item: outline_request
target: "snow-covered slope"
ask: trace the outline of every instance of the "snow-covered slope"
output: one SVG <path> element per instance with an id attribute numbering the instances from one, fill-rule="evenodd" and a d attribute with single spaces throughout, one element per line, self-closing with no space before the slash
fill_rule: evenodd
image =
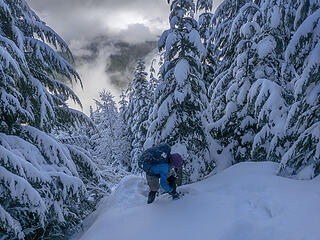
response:
<path id="1" fill-rule="evenodd" d="M 183 192 L 189 192 L 183 198 L 176 201 L 169 199 L 167 194 L 161 195 L 153 204 L 147 205 L 146 200 L 148 189 L 143 178 L 132 176 L 125 178 L 111 196 L 103 201 L 95 214 L 90 218 L 95 220 L 90 228 L 81 236 L 81 240 L 158 240 L 162 239 L 193 240 L 199 239 L 222 240 L 320 240 L 320 178 L 318 177 L 310 181 L 299 181 L 275 176 L 279 165 L 269 162 L 261 163 L 243 163 L 233 166 L 221 173 L 200 182 L 178 188 Z"/>

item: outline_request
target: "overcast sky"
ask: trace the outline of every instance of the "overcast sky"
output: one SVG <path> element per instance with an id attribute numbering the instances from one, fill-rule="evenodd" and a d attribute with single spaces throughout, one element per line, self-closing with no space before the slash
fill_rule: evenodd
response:
<path id="1" fill-rule="evenodd" d="M 60 35 L 69 45 L 74 55 L 78 56 L 88 51 L 84 48 L 92 42 L 96 41 L 97 37 L 103 36 L 111 39 L 115 41 L 119 40 L 131 43 L 139 43 L 152 40 L 157 40 L 159 35 L 168 27 L 169 6 L 166 0 L 27 0 L 27 1 L 36 14 Z M 109 56 L 117 50 L 104 44 L 97 57 L 93 62 L 82 65 L 76 69 L 80 74 L 84 87 L 83 91 L 78 85 L 72 86 L 80 98 L 84 106 L 84 112 L 88 113 L 89 106 L 94 104 L 93 99 L 98 99 L 98 93 L 105 88 L 110 90 L 115 96 L 119 95 L 120 90 L 111 84 L 110 77 L 105 70 Z"/>
<path id="2" fill-rule="evenodd" d="M 166 0 L 26 0 L 40 17 L 57 31 L 65 40 L 69 42 L 76 39 L 87 39 L 99 35 L 112 35 L 114 36 L 121 35 L 122 38 L 127 35 L 138 40 L 149 40 L 162 32 L 167 24 L 168 20 L 169 7 Z M 127 31 L 128 34 L 123 34 Z"/>

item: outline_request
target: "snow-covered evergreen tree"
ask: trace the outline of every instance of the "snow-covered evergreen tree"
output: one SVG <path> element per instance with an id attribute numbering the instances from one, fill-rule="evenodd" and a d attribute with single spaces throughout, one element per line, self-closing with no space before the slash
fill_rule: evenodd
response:
<path id="1" fill-rule="evenodd" d="M 302 178 L 312 178 L 320 173 L 320 83 L 320 22 L 320 4 L 316 1 L 297 1 L 297 9 L 294 21 L 294 25 L 295 31 L 285 51 L 285 63 L 283 69 L 284 78 L 293 85 L 294 95 L 294 103 L 291 105 L 285 127 L 287 136 L 292 142 L 290 148 L 284 155 L 282 159 L 282 171 L 291 174 L 299 175 Z"/>
<path id="2" fill-rule="evenodd" d="M 150 82 L 149 87 L 150 85 L 150 95 L 151 93 L 150 97 L 153 99 L 149 99 L 153 102 L 152 103 L 154 102 L 153 96 L 154 92 L 160 81 L 158 77 L 157 79 L 157 75 L 154 64 L 158 63 L 156 59 L 153 59 L 151 64 L 149 72 L 150 72 L 149 80 Z"/>
<path id="3" fill-rule="evenodd" d="M 202 78 L 203 73 L 200 58 L 203 53 L 204 49 L 199 33 L 198 22 L 194 19 L 195 7 L 194 1 L 189 0 L 175 0 L 171 2 L 170 25 L 170 29 L 165 31 L 162 35 L 159 41 L 159 50 L 165 49 L 164 56 L 164 63 L 161 67 L 160 72 L 162 77 L 162 81 L 158 86 L 155 92 L 155 97 L 156 101 L 151 118 L 154 119 L 148 131 L 148 138 L 145 145 L 147 147 L 162 142 L 166 142 L 173 146 L 172 151 L 177 151 L 181 153 L 185 160 L 185 182 L 195 181 L 206 175 L 213 169 L 214 163 L 210 160 L 209 153 L 209 141 L 207 134 L 207 129 L 208 115 L 206 110 L 208 103 L 205 86 Z"/>
<path id="4" fill-rule="evenodd" d="M 79 99 L 68 86 L 57 80 L 56 75 L 62 75 L 71 80 L 80 80 L 78 75 L 71 65 L 52 48 L 55 47 L 71 59 L 72 55 L 66 43 L 33 12 L 24 0 L 14 1 L 5 0 L 0 2 L 0 79 L 0 192 L 0 230 L 2 238 L 18 239 L 27 238 L 43 238 L 62 235 L 65 230 L 70 230 L 94 208 L 87 200 L 88 194 L 85 183 L 97 184 L 100 178 L 95 165 L 87 156 L 83 155 L 76 149 L 63 144 L 50 135 L 50 129 L 71 126 L 73 122 L 83 120 L 91 122 L 86 116 L 78 111 L 69 109 L 65 102 L 69 97 L 79 103 Z"/>
<path id="5" fill-rule="evenodd" d="M 122 165 L 126 170 L 126 171 L 130 172 L 132 171 L 131 162 L 131 149 L 132 151 L 131 143 L 130 138 L 131 140 L 131 136 L 129 136 L 130 131 L 129 130 L 126 119 L 126 110 L 128 106 L 128 102 L 126 99 L 126 95 L 123 90 L 120 96 L 119 106 L 120 105 L 119 109 L 119 113 L 118 117 L 119 125 L 118 133 L 120 137 L 119 141 L 121 142 L 120 147 L 121 145 L 121 150 L 119 153 L 118 159 L 120 160 Z"/>
<path id="6" fill-rule="evenodd" d="M 210 104 L 212 108 L 213 120 L 216 121 L 222 118 L 227 105 L 226 98 L 226 93 L 231 84 L 233 74 L 231 70 L 232 69 L 231 65 L 235 63 L 236 53 L 236 48 L 240 40 L 240 29 L 238 25 L 238 31 L 231 31 L 233 28 L 233 23 L 240 10 L 249 0 L 225 0 L 219 5 L 212 18 L 212 27 L 213 29 L 207 44 L 207 64 L 209 67 L 208 78 L 212 78 L 210 86 L 208 90 L 210 99 Z M 247 19 L 242 19 L 243 24 Z"/>
<path id="7" fill-rule="evenodd" d="M 197 10 L 203 10 L 207 12 L 213 11 L 212 10 L 213 4 L 213 0 L 197 0 Z"/>
<path id="8" fill-rule="evenodd" d="M 134 132 L 133 134 L 132 129 L 134 123 L 133 119 L 134 105 L 135 100 L 134 95 L 133 81 L 131 80 L 128 84 L 128 86 L 126 90 L 126 94 L 128 101 L 127 105 L 122 114 L 124 121 L 125 126 L 126 124 L 126 133 L 130 148 L 129 150 L 130 152 L 130 164 L 129 162 L 130 169 L 128 170 L 132 171 L 132 162 L 131 153 L 133 149 Z"/>
<path id="9" fill-rule="evenodd" d="M 140 155 L 143 151 L 143 146 L 145 142 L 147 134 L 148 126 L 148 120 L 150 104 L 150 97 L 151 95 L 150 90 L 149 83 L 146 78 L 147 74 L 145 71 L 145 62 L 141 59 L 138 60 L 135 72 L 135 76 L 133 80 L 133 99 L 131 99 L 133 102 L 133 113 L 132 111 L 133 117 L 133 123 L 131 127 L 131 131 L 133 134 L 133 138 L 131 156 L 132 161 L 131 166 L 134 172 L 138 172 L 139 170 L 138 163 L 138 159 Z"/>
<path id="10" fill-rule="evenodd" d="M 230 26 L 229 43 L 237 43 L 235 47 L 228 47 L 235 50 L 234 59 L 230 66 L 220 73 L 214 80 L 210 90 L 212 97 L 211 101 L 214 113 L 213 136 L 218 139 L 224 148 L 231 151 L 230 163 L 222 163 L 226 166 L 236 162 L 251 160 L 255 161 L 268 160 L 279 161 L 286 148 L 278 144 L 284 133 L 283 124 L 285 120 L 289 95 L 285 90 L 287 85 L 281 77 L 281 65 L 285 43 L 287 38 L 287 29 L 285 21 L 281 21 L 284 17 L 285 11 L 279 11 L 285 6 L 283 2 L 278 3 L 266 0 L 257 5 L 253 3 L 247 3 L 240 8 L 238 13 Z"/>
<path id="11" fill-rule="evenodd" d="M 211 23 L 213 15 L 211 12 L 212 10 L 212 4 L 213 4 L 212 0 L 198 0 L 196 8 L 197 8 L 197 11 L 205 11 L 199 15 L 199 32 L 205 47 L 207 44 L 207 42 L 210 37 L 212 33 Z"/>
<path id="12" fill-rule="evenodd" d="M 123 89 L 120 95 L 119 108 L 119 112 L 121 116 L 124 120 L 125 117 L 124 114 L 128 106 L 128 102 L 126 98 L 127 98 L 127 97 L 124 90 Z"/>
<path id="13" fill-rule="evenodd" d="M 254 52 L 251 47 L 254 41 L 252 38 L 261 31 L 255 23 L 245 25 L 247 31 L 244 35 L 241 27 L 249 21 L 259 9 L 254 3 L 249 3 L 245 4 L 241 1 L 234 2 L 230 1 L 225 1 L 218 8 L 214 16 L 214 21 L 217 21 L 215 28 L 217 30 L 211 37 L 211 46 L 213 49 L 219 45 L 223 48 L 218 53 L 220 60 L 214 73 L 214 78 L 209 89 L 210 100 L 213 116 L 212 135 L 218 142 L 221 147 L 216 161 L 218 170 L 225 168 L 238 161 L 250 160 L 250 155 L 251 143 L 254 136 L 254 129 L 253 125 L 255 122 L 253 112 L 249 112 L 247 105 L 247 95 L 252 82 Z M 225 9 L 227 5 L 232 3 L 236 6 L 242 6 L 236 15 L 235 9 L 229 10 Z M 231 11 L 232 21 L 226 18 L 226 13 L 221 10 Z M 229 52 L 232 48 L 233 55 Z M 211 54 L 216 51 L 215 49 Z"/>
<path id="14" fill-rule="evenodd" d="M 118 114 L 113 97 L 110 92 L 105 90 L 100 93 L 100 99 L 96 100 L 96 109 L 92 111 L 91 117 L 96 126 L 97 131 L 93 131 L 90 139 L 91 145 L 91 150 L 90 152 L 93 157 L 93 161 L 96 163 L 98 170 L 97 170 L 103 179 L 101 184 L 107 186 L 106 190 L 110 193 L 111 189 L 127 174 L 126 167 L 123 163 L 123 157 L 121 137 L 121 120 Z M 125 146 L 123 146 L 125 151 Z"/>
<path id="15" fill-rule="evenodd" d="M 157 57 L 156 57 L 152 60 L 149 72 L 150 72 L 149 79 L 149 89 L 148 93 L 150 94 L 149 99 L 149 115 L 147 125 L 150 126 L 152 121 L 156 120 L 152 117 L 155 117 L 152 113 L 154 106 L 156 103 L 155 93 L 158 86 L 161 82 L 161 75 L 158 70 L 155 69 L 159 67 L 163 64 L 163 58 L 164 57 L 160 56 L 164 54 L 158 54 Z M 157 66 L 154 65 L 158 64 L 157 65 Z"/>
<path id="16" fill-rule="evenodd" d="M 319 140 L 318 133 L 313 129 L 319 129 L 318 121 L 319 95 L 317 77 L 319 66 L 317 55 L 317 44 L 319 40 L 319 3 L 306 1 L 273 1 L 265 0 L 254 3 L 250 2 L 246 3 L 239 1 L 233 1 L 235 7 L 242 5 L 241 9 L 232 8 L 233 16 L 225 21 L 223 17 L 229 14 L 227 10 L 222 12 L 227 3 L 231 4 L 231 1 L 224 1 L 218 8 L 213 18 L 214 32 L 209 40 L 211 57 L 215 56 L 219 61 L 215 66 L 214 80 L 209 90 L 214 120 L 212 135 L 222 144 L 221 153 L 230 150 L 232 154 L 226 166 L 239 161 L 256 160 L 266 160 L 279 161 L 282 157 L 282 169 L 291 174 L 297 174 L 310 177 L 319 174 L 319 151 L 317 151 Z M 220 33 L 230 32 L 228 35 Z M 288 107 L 291 103 L 290 109 L 288 113 Z"/>
<path id="17" fill-rule="evenodd" d="M 108 91 L 104 90 L 99 93 L 99 100 L 95 100 L 96 106 L 96 110 L 92 111 L 91 117 L 96 126 L 99 131 L 90 138 L 93 143 L 94 154 L 98 165 L 102 170 L 109 168 L 109 166 L 121 166 L 120 159 L 118 159 L 118 155 L 121 148 L 119 141 L 118 128 L 119 123 L 118 118 L 118 110 L 115 101 L 113 100 L 114 96 Z"/>
<path id="18" fill-rule="evenodd" d="M 210 37 L 209 37 L 207 45 L 208 62 L 209 62 L 213 73 L 215 77 L 219 75 L 230 67 L 234 59 L 234 51 L 236 47 L 238 39 L 232 39 L 237 41 L 235 42 L 229 42 L 230 33 L 234 20 L 238 14 L 241 8 L 247 3 L 253 2 L 250 0 L 224 0 L 217 8 L 211 20 L 211 24 L 210 28 L 212 28 Z"/>
<path id="19" fill-rule="evenodd" d="M 256 133 L 253 142 L 251 156 L 253 161 L 264 161 L 266 160 L 279 161 L 287 147 L 279 144 L 279 139 L 283 138 L 284 134 L 284 124 L 287 113 L 287 105 L 290 99 L 290 93 L 286 91 L 287 85 L 281 75 L 281 64 L 283 61 L 283 55 L 286 44 L 286 40 L 288 35 L 287 22 L 285 20 L 286 12 L 281 10 L 287 6 L 286 1 L 277 2 L 265 0 L 261 4 L 260 10 L 256 17 L 260 28 L 260 33 L 256 36 L 255 41 L 254 49 L 257 59 L 254 63 L 253 71 L 254 75 L 254 81 L 249 92 L 249 103 L 254 105 L 254 112 L 257 123 Z"/>
<path id="20" fill-rule="evenodd" d="M 206 86 L 206 89 L 208 89 L 211 83 L 213 74 L 212 69 L 210 58 L 211 57 L 209 52 L 208 51 L 210 44 L 209 40 L 211 35 L 212 35 L 213 30 L 211 22 L 212 22 L 213 13 L 211 13 L 212 7 L 212 0 L 198 0 L 197 3 L 197 11 L 202 12 L 199 17 L 199 33 L 205 48 L 201 57 L 203 69 L 203 78 L 205 82 Z"/>

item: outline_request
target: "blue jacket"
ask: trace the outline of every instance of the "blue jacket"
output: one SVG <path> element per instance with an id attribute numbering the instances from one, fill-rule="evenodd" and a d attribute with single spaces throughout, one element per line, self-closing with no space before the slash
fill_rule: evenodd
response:
<path id="1" fill-rule="evenodd" d="M 167 192 L 169 192 L 172 190 L 169 186 L 167 180 L 170 169 L 170 167 L 168 163 L 161 163 L 163 164 L 158 164 L 151 167 L 149 171 L 152 175 L 160 175 L 160 184 L 163 189 Z"/>

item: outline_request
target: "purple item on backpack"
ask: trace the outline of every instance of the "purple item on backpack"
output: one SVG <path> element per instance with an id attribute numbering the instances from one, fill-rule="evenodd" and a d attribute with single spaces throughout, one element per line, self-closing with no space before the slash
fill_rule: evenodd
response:
<path id="1" fill-rule="evenodd" d="M 183 164 L 183 160 L 180 154 L 176 153 L 172 154 L 171 153 L 170 160 L 170 164 L 177 168 L 181 168 Z"/>

